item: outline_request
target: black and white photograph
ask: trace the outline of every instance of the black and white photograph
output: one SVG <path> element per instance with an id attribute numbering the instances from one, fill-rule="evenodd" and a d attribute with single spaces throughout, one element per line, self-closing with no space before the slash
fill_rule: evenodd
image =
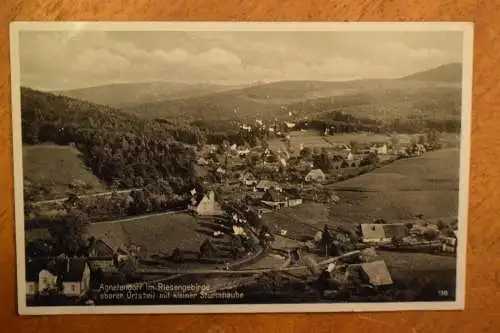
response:
<path id="1" fill-rule="evenodd" d="M 400 23 L 74 22 L 14 22 L 10 26 L 18 308 L 20 314 L 180 313 L 389 311 L 402 310 L 459 310 L 464 309 L 471 116 L 473 25 L 469 23 Z"/>

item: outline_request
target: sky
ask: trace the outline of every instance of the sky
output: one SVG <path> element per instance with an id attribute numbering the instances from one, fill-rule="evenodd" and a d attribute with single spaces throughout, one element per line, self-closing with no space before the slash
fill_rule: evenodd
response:
<path id="1" fill-rule="evenodd" d="M 22 85 L 41 90 L 63 90 L 114 83 L 160 81 L 191 83 L 238 84 L 287 80 L 308 80 L 337 81 L 368 78 L 396 78 L 449 63 L 462 61 L 462 32 L 415 31 L 409 32 L 358 31 L 354 32 L 328 31 L 313 32 L 301 31 L 235 31 L 231 32 L 197 31 L 191 32 L 167 31 L 20 31 L 19 44 Z"/>

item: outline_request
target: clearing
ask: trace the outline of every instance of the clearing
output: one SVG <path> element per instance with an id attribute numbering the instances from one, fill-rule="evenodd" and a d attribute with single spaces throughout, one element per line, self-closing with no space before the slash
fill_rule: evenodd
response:
<path id="1" fill-rule="evenodd" d="M 105 187 L 99 179 L 85 166 L 80 153 L 76 148 L 68 146 L 48 145 L 25 145 L 23 148 L 23 166 L 24 180 L 34 182 L 46 186 L 51 191 L 43 199 L 45 200 L 65 197 L 71 189 L 71 184 L 76 182 L 85 185 L 84 193 L 90 193 L 104 191 Z"/>

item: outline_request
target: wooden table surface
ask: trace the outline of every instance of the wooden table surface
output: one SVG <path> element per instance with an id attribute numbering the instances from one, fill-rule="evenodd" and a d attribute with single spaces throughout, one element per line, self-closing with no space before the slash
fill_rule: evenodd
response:
<path id="1" fill-rule="evenodd" d="M 315 0 L 308 1 L 272 0 L 261 1 L 181 0 L 174 1 L 159 0 L 0 0 L 0 140 L 1 144 L 0 159 L 0 332 L 124 332 L 208 332 L 213 333 L 246 332 L 409 332 L 500 332 L 500 290 L 499 285 L 500 223 L 496 220 L 500 211 L 500 168 L 497 159 L 500 155 L 500 40 L 500 0 L 459 0 L 455 1 L 417 0 Z M 472 152 L 469 227 L 467 261 L 467 290 L 465 311 L 445 312 L 407 312 L 385 313 L 332 314 L 192 315 L 83 316 L 19 317 L 16 312 L 15 250 L 14 239 L 12 161 L 8 24 L 14 20 L 91 20 L 222 21 L 393 21 L 397 20 L 440 21 L 475 21 L 475 33 Z"/>

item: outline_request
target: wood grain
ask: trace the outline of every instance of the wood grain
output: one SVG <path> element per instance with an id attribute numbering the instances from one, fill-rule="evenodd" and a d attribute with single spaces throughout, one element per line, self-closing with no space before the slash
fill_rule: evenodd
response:
<path id="1" fill-rule="evenodd" d="M 259 1 L 185 0 L 170 1 L 160 0 L 94 0 L 0 0 L 0 143 L 0 259 L 0 331 L 5 332 L 194 332 L 219 333 L 242 332 L 409 332 L 498 332 L 500 324 L 499 262 L 500 254 L 500 223 L 496 221 L 499 210 L 500 194 L 497 190 L 500 180 L 500 169 L 496 160 L 500 153 L 500 56 L 500 22 L 497 17 L 500 7 L 499 0 L 391 0 L 312 0 L 308 1 L 274 0 Z M 8 24 L 12 20 L 144 20 L 161 21 L 170 20 L 199 21 L 222 20 L 229 21 L 392 21 L 396 20 L 441 21 L 475 21 L 475 47 L 470 214 L 468 243 L 466 311 L 460 312 L 412 312 L 345 314 L 180 315 L 19 317 L 16 313 L 15 249 L 14 240 L 12 161 Z"/>

